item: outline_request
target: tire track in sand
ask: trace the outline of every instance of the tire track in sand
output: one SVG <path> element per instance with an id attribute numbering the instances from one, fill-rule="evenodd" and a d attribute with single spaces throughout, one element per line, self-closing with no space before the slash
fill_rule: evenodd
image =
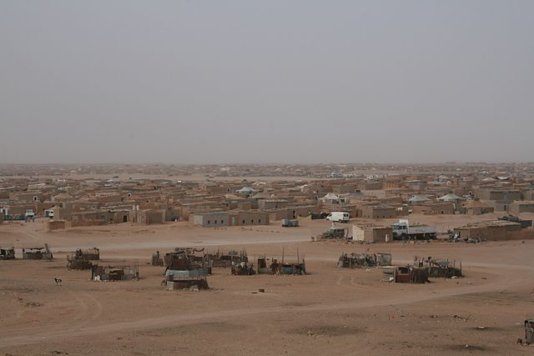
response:
<path id="1" fill-rule="evenodd" d="M 492 271 L 497 277 L 490 283 L 481 285 L 456 287 L 439 290 L 430 290 L 423 293 L 419 290 L 409 294 L 399 295 L 388 295 L 381 298 L 371 298 L 367 300 L 333 303 L 329 301 L 324 303 L 302 306 L 281 306 L 249 308 L 204 312 L 188 315 L 180 314 L 149 318 L 126 322 L 119 322 L 96 326 L 92 326 L 75 330 L 52 331 L 39 334 L 7 337 L 0 340 L 0 347 L 9 347 L 49 341 L 55 341 L 66 338 L 95 335 L 109 333 L 158 328 L 169 326 L 188 325 L 202 322 L 222 320 L 235 317 L 235 315 L 246 316 L 252 316 L 269 313 L 278 313 L 297 312 L 301 313 L 334 311 L 348 309 L 352 310 L 408 304 L 468 294 L 489 292 L 498 290 L 519 288 L 524 287 L 525 275 L 521 276 L 518 270 L 525 272 L 531 272 L 533 267 L 527 266 L 522 267 L 518 266 L 507 269 L 499 269 L 500 265 L 483 264 L 487 267 L 497 267 Z"/>

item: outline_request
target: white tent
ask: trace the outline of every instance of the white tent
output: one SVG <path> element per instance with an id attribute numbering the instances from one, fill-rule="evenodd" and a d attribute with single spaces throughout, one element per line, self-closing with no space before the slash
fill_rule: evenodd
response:
<path id="1" fill-rule="evenodd" d="M 464 199 L 452 193 L 450 193 L 438 198 L 438 200 L 448 202 L 456 202 L 460 200 L 462 200 Z"/>

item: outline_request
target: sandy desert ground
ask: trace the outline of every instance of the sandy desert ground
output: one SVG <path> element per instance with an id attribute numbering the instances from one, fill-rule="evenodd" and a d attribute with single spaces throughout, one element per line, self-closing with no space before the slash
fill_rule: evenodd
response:
<path id="1" fill-rule="evenodd" d="M 468 354 L 523 355 L 534 354 L 534 346 L 518 346 L 515 341 L 523 335 L 523 320 L 534 317 L 534 241 L 489 242 L 476 244 L 438 242 L 413 244 L 403 243 L 364 245 L 339 242 L 311 242 L 310 238 L 329 227 L 326 221 L 304 220 L 299 228 L 283 229 L 277 224 L 247 228 L 236 227 L 213 229 L 194 227 L 182 222 L 157 226 L 137 226 L 126 224 L 47 232 L 44 220 L 33 223 L 5 223 L 0 226 L 0 246 L 14 245 L 20 259 L 20 248 L 50 244 L 54 253 L 55 261 L 0 261 L 0 354 L 9 355 L 113 354 L 122 355 L 188 354 L 211 355 L 281 355 L 319 354 L 338 355 L 383 354 L 406 355 L 437 355 Z M 283 248 L 287 260 L 297 255 L 304 256 L 309 276 L 231 276 L 229 269 L 215 269 L 209 280 L 209 291 L 169 291 L 160 286 L 163 268 L 149 265 L 151 254 L 157 250 L 164 253 L 177 247 L 200 246 L 212 251 L 245 248 L 249 256 L 280 256 Z M 382 282 L 382 271 L 378 269 L 347 270 L 335 268 L 340 252 L 392 252 L 394 264 L 408 263 L 415 256 L 430 256 L 462 261 L 466 277 L 459 279 L 434 279 L 427 285 L 394 284 Z M 99 246 L 104 264 L 139 263 L 140 281 L 106 282 L 89 281 L 90 271 L 67 271 L 65 254 L 77 248 Z M 419 221 L 435 224 L 442 231 L 465 223 L 466 216 L 421 217 Z M 63 286 L 55 286 L 54 277 L 62 278 Z"/>

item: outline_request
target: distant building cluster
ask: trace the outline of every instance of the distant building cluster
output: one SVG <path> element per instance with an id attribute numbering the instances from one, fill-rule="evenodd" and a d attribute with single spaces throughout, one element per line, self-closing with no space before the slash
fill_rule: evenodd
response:
<path id="1" fill-rule="evenodd" d="M 52 173 L 49 166 L 0 166 L 0 222 L 14 220 L 32 221 L 36 218 L 48 218 L 50 231 L 70 227 L 128 223 L 146 225 L 182 221 L 205 227 L 268 225 L 274 221 L 327 214 L 333 212 L 348 212 L 350 217 L 377 220 L 376 226 L 362 226 L 353 231 L 361 241 L 384 241 L 391 232 L 391 225 L 380 224 L 380 219 L 394 219 L 406 217 L 412 214 L 437 215 L 482 215 L 496 212 L 505 215 L 516 215 L 534 212 L 534 168 L 528 165 L 449 165 L 436 166 L 372 166 L 365 165 L 255 166 L 116 166 L 57 167 Z M 481 229 L 496 231 L 507 226 L 510 231 L 521 222 L 509 220 L 478 226 L 465 226 L 457 231 L 466 236 L 495 235 L 475 232 Z M 283 178 L 284 174 L 293 178 Z"/>

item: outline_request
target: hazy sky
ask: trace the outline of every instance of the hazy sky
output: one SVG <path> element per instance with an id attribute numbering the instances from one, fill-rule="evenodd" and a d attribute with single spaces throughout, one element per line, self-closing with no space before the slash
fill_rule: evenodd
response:
<path id="1" fill-rule="evenodd" d="M 124 162 L 128 163 L 353 162 L 534 161 L 534 1 L 488 0 L 404 1 L 272 1 L 131 1 L 0 1 L 0 163 L 95 163 Z"/>

